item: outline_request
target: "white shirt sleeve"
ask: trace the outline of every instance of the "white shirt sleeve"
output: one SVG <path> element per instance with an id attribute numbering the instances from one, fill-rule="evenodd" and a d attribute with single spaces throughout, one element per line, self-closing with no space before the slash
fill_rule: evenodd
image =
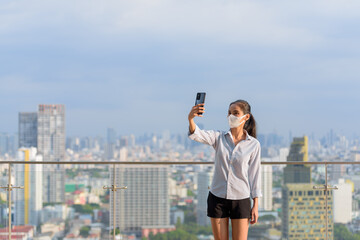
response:
<path id="1" fill-rule="evenodd" d="M 191 134 L 189 130 L 188 131 L 188 136 L 189 138 L 198 142 L 210 145 L 215 149 L 217 145 L 219 134 L 220 136 L 220 132 L 219 131 L 209 130 L 204 130 L 200 129 L 195 123 L 195 131 Z"/>
<path id="2" fill-rule="evenodd" d="M 249 179 L 250 191 L 251 198 L 260 197 L 262 197 L 261 184 L 261 148 L 259 142 L 256 147 L 254 152 L 251 155 L 249 163 L 248 175 Z"/>

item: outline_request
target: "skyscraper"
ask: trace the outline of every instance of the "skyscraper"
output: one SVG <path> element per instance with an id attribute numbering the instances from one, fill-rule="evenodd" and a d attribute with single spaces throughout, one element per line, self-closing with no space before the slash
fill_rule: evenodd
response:
<path id="1" fill-rule="evenodd" d="M 38 120 L 37 113 L 35 112 L 21 112 L 19 113 L 18 126 L 18 130 L 19 138 L 18 136 L 19 144 L 18 143 L 19 148 L 23 148 L 21 147 L 27 148 L 33 147 L 37 148 L 37 132 Z"/>
<path id="2" fill-rule="evenodd" d="M 38 139 L 38 150 L 43 156 L 45 161 L 60 161 L 64 159 L 65 153 L 65 106 L 60 104 L 48 105 L 42 104 L 38 106 Z"/>
<path id="3" fill-rule="evenodd" d="M 3 155 L 8 152 L 8 146 L 9 138 L 8 134 L 4 133 L 0 133 L 0 155 Z"/>
<path id="4" fill-rule="evenodd" d="M 272 165 L 262 165 L 261 168 L 262 173 L 261 184 L 261 188 L 263 191 L 263 197 L 259 198 L 259 209 L 267 211 L 272 211 L 273 200 L 272 193 L 272 186 L 273 182 L 272 177 L 273 173 L 272 169 Z"/>
<path id="5" fill-rule="evenodd" d="M 37 136 L 38 151 L 43 157 L 44 161 L 59 161 L 64 160 L 65 154 L 65 106 L 60 104 L 52 104 L 50 105 L 42 104 L 38 106 L 38 138 Z M 43 202 L 65 202 L 65 175 L 63 165 L 44 165 L 44 176 L 43 183 L 44 181 Z"/>
<path id="6" fill-rule="evenodd" d="M 39 164 L 15 164 L 15 186 L 23 186 L 25 189 L 19 189 L 15 191 L 15 225 L 38 225 L 40 222 L 40 215 L 43 203 L 42 198 L 42 194 L 43 184 L 42 186 L 43 177 L 42 173 L 43 166 Z M 42 161 L 42 156 L 37 154 L 36 148 L 23 148 L 18 150 L 18 161 Z"/>
<path id="7" fill-rule="evenodd" d="M 107 131 L 107 141 L 104 147 L 104 157 L 109 160 L 114 159 L 115 151 L 117 136 L 116 132 L 114 128 L 108 128 Z"/>
<path id="8" fill-rule="evenodd" d="M 117 135 L 115 129 L 113 128 L 107 128 L 107 144 L 116 144 Z"/>
<path id="9" fill-rule="evenodd" d="M 334 199 L 334 221 L 335 223 L 339 223 L 346 224 L 351 222 L 352 218 L 352 186 L 351 184 L 346 182 L 345 179 L 341 178 L 339 180 L 338 178 L 338 183 L 336 184 L 338 188 L 334 193 L 333 195 Z"/>
<path id="10" fill-rule="evenodd" d="M 117 190 L 115 203 L 116 207 L 115 215 L 116 221 L 116 226 L 119 227 L 121 232 L 129 232 L 141 234 L 141 228 L 145 226 L 149 226 L 161 228 L 168 228 L 170 224 L 169 180 L 169 166 L 153 166 L 149 165 L 137 166 L 125 166 L 121 165 L 116 167 L 115 184 L 119 187 L 124 185 L 128 187 L 126 190 Z M 112 197 L 111 195 L 110 207 L 110 225 L 112 226 L 113 213 L 112 204 Z M 111 171 L 111 183 L 114 176 Z"/>
<path id="11" fill-rule="evenodd" d="M 284 169 L 284 185 L 282 189 L 282 239 L 290 240 L 307 239 L 311 239 L 326 240 L 326 210 L 323 206 L 327 195 L 328 207 L 328 232 L 329 240 L 333 239 L 332 202 L 333 195 L 331 191 L 325 193 L 323 190 L 314 190 L 311 181 L 311 168 L 305 164 L 301 164 L 297 165 L 287 165 Z M 294 138 L 291 144 L 287 161 L 308 162 L 308 140 L 307 136 L 300 138 Z"/>
<path id="12" fill-rule="evenodd" d="M 327 192 L 328 194 L 328 238 L 326 238 L 326 222 L 325 193 L 323 190 L 317 190 L 313 189 L 313 185 L 309 183 L 291 183 L 285 185 L 282 190 L 282 202 L 283 200 L 282 209 L 282 239 L 291 240 L 306 239 L 331 240 L 334 238 L 333 233 L 333 196 L 332 191 Z"/>
<path id="13" fill-rule="evenodd" d="M 287 165 L 284 169 L 284 183 L 311 183 L 311 167 L 307 165 L 303 164 L 297 165 Z M 289 153 L 286 161 L 290 161 L 307 162 L 308 160 L 308 136 L 298 138 L 294 138 L 291 144 Z"/>

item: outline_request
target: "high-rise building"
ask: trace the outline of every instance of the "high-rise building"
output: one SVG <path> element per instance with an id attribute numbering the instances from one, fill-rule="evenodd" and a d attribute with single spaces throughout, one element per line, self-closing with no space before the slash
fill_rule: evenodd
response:
<path id="1" fill-rule="evenodd" d="M 297 165 L 287 165 L 284 169 L 284 184 L 282 190 L 282 239 L 290 240 L 307 239 L 312 239 L 325 240 L 326 238 L 326 210 L 323 206 L 325 202 L 326 196 L 324 190 L 314 190 L 311 181 L 311 168 L 305 164 L 301 164 Z M 295 138 L 291 144 L 287 161 L 308 162 L 308 140 L 307 136 L 300 138 Z M 333 232 L 332 191 L 327 191 L 328 197 L 327 196 L 328 205 L 328 239 L 333 239 Z"/>
<path id="2" fill-rule="evenodd" d="M 334 222 L 337 223 L 347 224 L 347 223 L 351 222 L 352 218 L 352 185 L 349 183 L 345 182 L 345 179 L 341 178 L 337 180 L 339 182 L 335 185 L 339 188 L 338 189 L 334 191 L 333 195 L 334 205 Z"/>
<path id="3" fill-rule="evenodd" d="M 42 104 L 38 106 L 38 151 L 42 154 L 45 161 L 59 161 L 64 159 L 65 153 L 65 106 L 60 104 L 48 105 Z"/>
<path id="4" fill-rule="evenodd" d="M 38 136 L 37 141 L 39 154 L 43 156 L 43 161 L 60 161 L 64 160 L 65 154 L 65 106 L 60 104 L 52 104 L 50 105 L 42 104 L 38 106 Z M 44 202 L 65 202 L 65 173 L 63 165 L 44 165 L 44 177 L 43 181 L 44 185 L 43 198 Z"/>
<path id="5" fill-rule="evenodd" d="M 213 170 L 213 169 L 209 171 L 210 170 L 203 171 L 198 173 L 198 179 L 197 177 L 198 182 L 198 186 L 197 203 L 196 210 L 197 222 L 199 225 L 206 226 L 211 224 L 210 219 L 207 215 L 207 199 L 209 192 L 209 187 L 210 187 L 213 176 Z"/>
<path id="6" fill-rule="evenodd" d="M 8 146 L 9 138 L 8 134 L 4 133 L 0 133 L 0 155 L 3 155 L 7 153 L 8 151 Z"/>
<path id="7" fill-rule="evenodd" d="M 19 148 L 23 148 L 21 147 L 27 148 L 33 147 L 37 148 L 37 132 L 38 120 L 37 113 L 35 112 L 21 112 L 19 113 L 18 126 L 18 130 L 19 138 L 18 136 L 19 144 L 18 143 Z"/>
<path id="8" fill-rule="evenodd" d="M 127 161 L 128 159 L 128 149 L 126 147 L 122 147 L 121 149 L 120 147 L 119 154 L 119 160 L 122 161 Z"/>
<path id="9" fill-rule="evenodd" d="M 115 145 L 113 144 L 107 144 L 107 142 L 104 146 L 104 158 L 108 160 L 111 160 L 115 158 Z"/>
<path id="10" fill-rule="evenodd" d="M 346 174 L 346 165 L 342 164 L 331 164 L 329 165 L 328 166 L 328 170 L 329 180 L 331 181 L 336 182 Z M 336 161 L 341 161 L 341 158 L 339 157 L 337 157 L 332 160 Z M 330 158 L 328 161 L 333 159 Z"/>
<path id="11" fill-rule="evenodd" d="M 131 147 L 135 147 L 136 143 L 135 137 L 132 133 L 129 137 L 129 146 Z"/>
<path id="12" fill-rule="evenodd" d="M 14 220 L 16 225 L 33 225 L 37 226 L 40 222 L 42 205 L 43 205 L 42 197 L 43 184 L 42 186 L 43 177 L 42 173 L 43 165 L 37 164 L 15 164 L 15 186 L 22 186 L 25 188 L 14 191 L 15 197 L 15 213 Z M 21 148 L 18 152 L 18 161 L 42 161 L 42 156 L 37 154 L 36 148 Z"/>
<path id="13" fill-rule="evenodd" d="M 284 162 L 286 161 L 289 154 L 289 148 L 280 148 L 279 151 L 279 161 L 283 161 Z"/>
<path id="14" fill-rule="evenodd" d="M 128 137 L 126 136 L 122 136 L 120 139 L 120 146 L 123 147 L 128 147 L 129 145 Z"/>
<path id="15" fill-rule="evenodd" d="M 3 155 L 8 154 L 12 156 L 16 156 L 17 151 L 18 147 L 18 133 L 14 134 L 2 133 L 0 133 L 0 156 Z"/>
<path id="16" fill-rule="evenodd" d="M 117 139 L 117 135 L 115 129 L 113 128 L 107 128 L 107 141 L 105 145 L 104 146 L 104 158 L 108 160 L 114 159 L 115 155 L 115 151 Z"/>
<path id="17" fill-rule="evenodd" d="M 114 128 L 108 128 L 107 131 L 107 144 L 116 144 L 117 135 L 116 132 Z"/>
<path id="18" fill-rule="evenodd" d="M 147 165 L 123 166 L 121 165 L 116 167 L 115 184 L 116 182 L 117 187 L 123 186 L 127 186 L 128 188 L 124 190 L 117 190 L 115 194 L 116 199 L 115 202 L 116 209 L 115 213 L 116 225 L 120 230 L 120 232 L 141 234 L 141 228 L 145 226 L 150 226 L 158 228 L 168 228 L 170 224 L 169 180 L 169 166 L 152 166 Z M 113 216 L 114 212 L 112 206 L 112 193 L 111 191 L 110 202 L 110 226 L 113 226 Z M 113 170 L 111 170 L 111 183 L 113 180 Z"/>
<path id="19" fill-rule="evenodd" d="M 287 165 L 284 169 L 284 183 L 311 183 L 311 166 L 304 164 L 300 164 L 298 165 Z M 308 136 L 298 138 L 294 138 L 291 144 L 289 153 L 286 161 L 290 161 L 307 162 L 308 160 Z"/>
<path id="20" fill-rule="evenodd" d="M 259 209 L 267 211 L 272 211 L 273 200 L 272 193 L 272 183 L 273 185 L 272 175 L 273 171 L 272 170 L 272 165 L 262 165 L 261 168 L 262 173 L 261 184 L 261 188 L 263 192 L 263 197 L 259 198 Z"/>
<path id="21" fill-rule="evenodd" d="M 326 195 L 323 190 L 317 190 L 313 189 L 313 185 L 309 183 L 291 183 L 285 185 L 282 190 L 282 239 L 291 240 L 306 239 L 331 240 L 334 238 L 333 233 L 333 196 L 332 191 L 328 191 L 328 238 L 326 238 L 326 209 L 324 205 Z"/>

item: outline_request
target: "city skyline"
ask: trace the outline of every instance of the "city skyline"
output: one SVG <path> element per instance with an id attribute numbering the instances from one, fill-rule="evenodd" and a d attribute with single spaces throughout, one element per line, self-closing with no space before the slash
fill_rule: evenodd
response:
<path id="1" fill-rule="evenodd" d="M 51 173 L 46 168 L 53 165 L 32 165 L 14 164 L 15 186 L 24 186 L 24 190 L 15 189 L 13 224 L 18 227 L 37 219 L 28 217 L 34 212 L 39 212 L 41 232 L 28 233 L 37 236 L 46 233 L 49 229 L 46 225 L 57 226 L 52 232 L 72 239 L 89 232 L 95 239 L 107 239 L 114 217 L 121 234 L 147 238 L 149 233 L 176 234 L 185 224 L 192 227 L 203 226 L 197 233 L 193 232 L 187 233 L 196 236 L 206 228 L 210 236 L 211 229 L 204 213 L 204 209 L 213 163 L 209 162 L 210 166 L 194 164 L 199 161 L 212 161 L 215 153 L 211 147 L 192 144 L 188 136 L 184 139 L 180 136 L 164 133 L 158 137 L 152 136 L 136 139 L 134 135 L 118 138 L 115 129 L 108 128 L 106 137 L 101 140 L 88 138 L 71 138 L 66 153 L 68 164 L 64 164 L 64 181 L 55 181 L 65 187 L 65 198 L 61 200 L 52 200 L 46 204 L 42 197 L 47 185 L 42 176 Z M 264 195 L 259 200 L 259 222 L 262 227 L 249 229 L 249 236 L 271 236 L 275 239 L 280 239 L 281 234 L 290 238 L 297 234 L 322 237 L 325 231 L 324 220 L 325 211 L 321 207 L 324 194 L 313 186 L 321 186 L 327 178 L 331 185 L 341 183 L 342 191 L 328 198 L 329 211 L 328 233 L 337 235 L 340 228 L 355 235 L 360 212 L 357 205 L 351 203 L 358 203 L 360 181 L 358 177 L 359 166 L 354 164 L 359 161 L 360 152 L 355 150 L 359 141 L 348 141 L 345 137 L 337 138 L 335 133 L 331 132 L 325 142 L 314 142 L 310 147 L 308 137 L 294 137 L 290 145 L 285 147 L 278 144 L 281 138 L 273 135 L 259 137 L 259 141 L 265 141 L 261 160 L 266 162 L 309 161 L 329 161 L 328 163 L 307 165 L 284 165 L 276 163 L 262 166 L 262 187 Z M 19 113 L 19 119 L 20 141 L 33 146 L 34 140 L 33 135 L 41 134 L 49 126 L 47 134 L 63 136 L 62 126 L 65 127 L 65 105 L 39 105 L 39 112 L 31 114 Z M 40 151 L 35 148 L 21 148 L 16 157 L 4 156 L 3 159 L 26 160 L 34 161 L 44 159 Z M 115 168 L 101 163 L 105 159 L 116 162 L 129 161 L 137 165 L 120 165 Z M 115 183 L 117 187 L 128 186 L 113 195 L 103 187 Z M 0 199 L 4 202 L 0 207 L 1 212 L 6 212 L 6 194 L 1 194 Z M 171 166 L 163 166 L 154 161 L 175 161 Z M 4 173 L 0 179 L 3 186 L 9 179 Z M 349 206 L 345 212 L 342 205 L 345 197 Z M 3 164 L 2 170 L 10 172 L 8 164 Z M 176 161 L 188 161 L 186 165 L 177 165 Z M 339 160 L 345 163 L 341 165 L 330 163 Z M 42 116 L 41 110 L 47 110 L 46 116 Z M 337 211 L 336 219 L 332 220 L 332 215 Z M 140 162 L 146 162 L 151 165 L 139 165 Z M 63 232 L 60 228 L 63 223 L 66 227 Z M 111 146 L 111 151 L 107 152 L 107 146 Z M 1 217 L 3 223 L 8 219 Z M 114 212 L 114 203 L 118 211 Z M 275 144 L 268 148 L 267 144 Z M 55 141 L 61 147 L 60 141 Z M 97 163 L 93 165 L 86 161 Z M 33 156 L 28 158 L 26 154 Z"/>
<path id="2" fill-rule="evenodd" d="M 187 134 L 187 132 L 181 132 L 177 131 L 173 132 L 169 131 L 169 129 L 161 129 L 157 132 L 153 131 L 139 132 L 136 134 L 134 132 L 128 131 L 120 131 L 116 128 L 112 126 L 107 126 L 109 127 L 104 127 L 103 132 L 94 134 L 76 135 L 67 133 L 65 128 L 65 136 L 70 138 L 79 137 L 97 137 L 108 138 L 109 130 L 113 131 L 113 136 L 114 140 L 120 137 L 124 136 L 137 135 L 135 137 L 143 136 L 148 134 L 152 135 L 175 134 Z M 335 138 L 344 136 L 352 139 L 356 139 L 360 137 L 357 133 L 353 133 L 350 135 L 344 135 L 343 132 L 336 129 L 331 128 L 324 132 L 323 135 L 316 134 L 316 132 L 310 132 L 297 135 L 299 137 L 307 136 L 314 139 L 319 140 L 323 138 L 331 138 L 331 141 L 335 140 Z M 0 131 L 0 133 L 5 134 L 9 134 L 9 136 L 16 135 L 20 138 L 20 141 L 26 141 L 21 139 L 27 136 L 23 136 L 22 137 L 23 133 L 19 132 L 19 128 L 24 126 L 19 123 L 27 118 L 31 118 L 34 113 L 36 116 L 36 112 L 26 111 L 18 112 L 17 119 L 18 122 L 17 129 L 15 132 Z M 257 125 L 257 135 L 260 136 L 260 135 L 265 136 L 274 134 L 279 137 L 283 138 L 283 140 L 291 142 L 294 136 L 296 137 L 291 129 L 283 136 L 276 128 L 269 132 L 263 132 L 259 131 L 259 125 Z M 196 123 L 200 128 L 209 129 L 209 128 L 204 127 L 204 122 L 201 117 L 194 118 L 199 119 Z M 215 130 L 221 130 L 225 131 L 229 130 L 229 125 L 224 128 Z M 58 105 L 56 104 L 47 104 L 50 105 Z M 37 105 L 43 105 L 42 103 Z M 18 136 L 19 134 L 22 136 Z"/>

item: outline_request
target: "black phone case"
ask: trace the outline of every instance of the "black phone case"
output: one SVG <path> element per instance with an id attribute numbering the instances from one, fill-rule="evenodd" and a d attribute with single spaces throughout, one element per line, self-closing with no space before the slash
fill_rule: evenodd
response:
<path id="1" fill-rule="evenodd" d="M 197 93 L 197 94 L 195 102 L 195 105 L 197 105 L 201 103 L 205 103 L 205 99 L 206 93 L 204 92 L 201 92 Z M 202 115 L 202 113 L 199 113 L 199 115 Z"/>

